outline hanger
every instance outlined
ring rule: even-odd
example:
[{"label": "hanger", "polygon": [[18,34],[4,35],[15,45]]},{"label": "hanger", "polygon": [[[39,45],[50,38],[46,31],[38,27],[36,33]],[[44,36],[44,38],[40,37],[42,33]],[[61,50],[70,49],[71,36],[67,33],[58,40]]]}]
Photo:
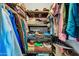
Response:
[{"label": "hanger", "polygon": [[11,10],[14,14],[18,15],[21,19],[27,19],[19,15],[16,11],[11,8],[6,4],[5,3],[5,8]]}]

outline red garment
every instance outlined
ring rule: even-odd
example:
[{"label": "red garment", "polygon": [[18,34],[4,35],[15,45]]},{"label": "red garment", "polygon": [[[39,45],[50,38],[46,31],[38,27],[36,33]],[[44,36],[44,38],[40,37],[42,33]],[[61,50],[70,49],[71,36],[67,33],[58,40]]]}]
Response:
[{"label": "red garment", "polygon": [[65,16],[64,12],[65,14],[64,5],[63,3],[61,6],[60,14],[59,27],[59,38],[60,40],[65,41],[66,40],[66,36],[63,32],[62,34],[63,29],[63,25]]},{"label": "red garment", "polygon": [[[63,27],[65,15],[64,12],[65,14],[64,5],[63,3],[61,6],[60,14],[59,25],[59,39],[63,41],[67,40],[66,39],[66,36],[63,32]],[[60,48],[60,50],[63,54],[64,51],[63,48]]]}]

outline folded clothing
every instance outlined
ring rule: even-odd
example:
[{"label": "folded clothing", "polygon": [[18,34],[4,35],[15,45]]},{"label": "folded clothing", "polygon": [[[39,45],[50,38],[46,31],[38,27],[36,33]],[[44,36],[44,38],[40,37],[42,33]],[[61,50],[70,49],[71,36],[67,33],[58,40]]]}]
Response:
[{"label": "folded clothing", "polygon": [[38,52],[51,52],[51,49],[44,47],[35,47],[35,50],[33,51]]},{"label": "folded clothing", "polygon": [[42,46],[42,43],[40,42],[35,42],[35,44],[33,45],[38,46]]},{"label": "folded clothing", "polygon": [[28,51],[34,51],[34,43],[28,43]]},{"label": "folded clothing", "polygon": [[51,46],[48,42],[44,43],[46,42],[41,43],[43,42],[31,42],[31,40],[28,44],[28,51],[31,52],[51,52],[52,51]]}]

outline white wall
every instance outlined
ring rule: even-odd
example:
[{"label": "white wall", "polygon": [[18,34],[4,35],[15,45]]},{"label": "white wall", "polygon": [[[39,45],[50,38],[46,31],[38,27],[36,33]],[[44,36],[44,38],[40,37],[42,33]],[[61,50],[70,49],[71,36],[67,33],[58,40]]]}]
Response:
[{"label": "white wall", "polygon": [[30,10],[41,9],[42,10],[44,8],[48,8],[49,9],[51,5],[51,3],[26,3],[26,7]]}]

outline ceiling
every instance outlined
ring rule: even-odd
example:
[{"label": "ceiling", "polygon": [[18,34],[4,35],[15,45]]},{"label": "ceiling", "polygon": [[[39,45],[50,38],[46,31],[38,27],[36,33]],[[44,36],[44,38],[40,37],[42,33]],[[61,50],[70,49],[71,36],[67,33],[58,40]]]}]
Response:
[{"label": "ceiling", "polygon": [[52,3],[25,3],[26,6],[28,10],[33,10],[37,9],[42,10],[44,8],[50,9],[50,7]]}]

